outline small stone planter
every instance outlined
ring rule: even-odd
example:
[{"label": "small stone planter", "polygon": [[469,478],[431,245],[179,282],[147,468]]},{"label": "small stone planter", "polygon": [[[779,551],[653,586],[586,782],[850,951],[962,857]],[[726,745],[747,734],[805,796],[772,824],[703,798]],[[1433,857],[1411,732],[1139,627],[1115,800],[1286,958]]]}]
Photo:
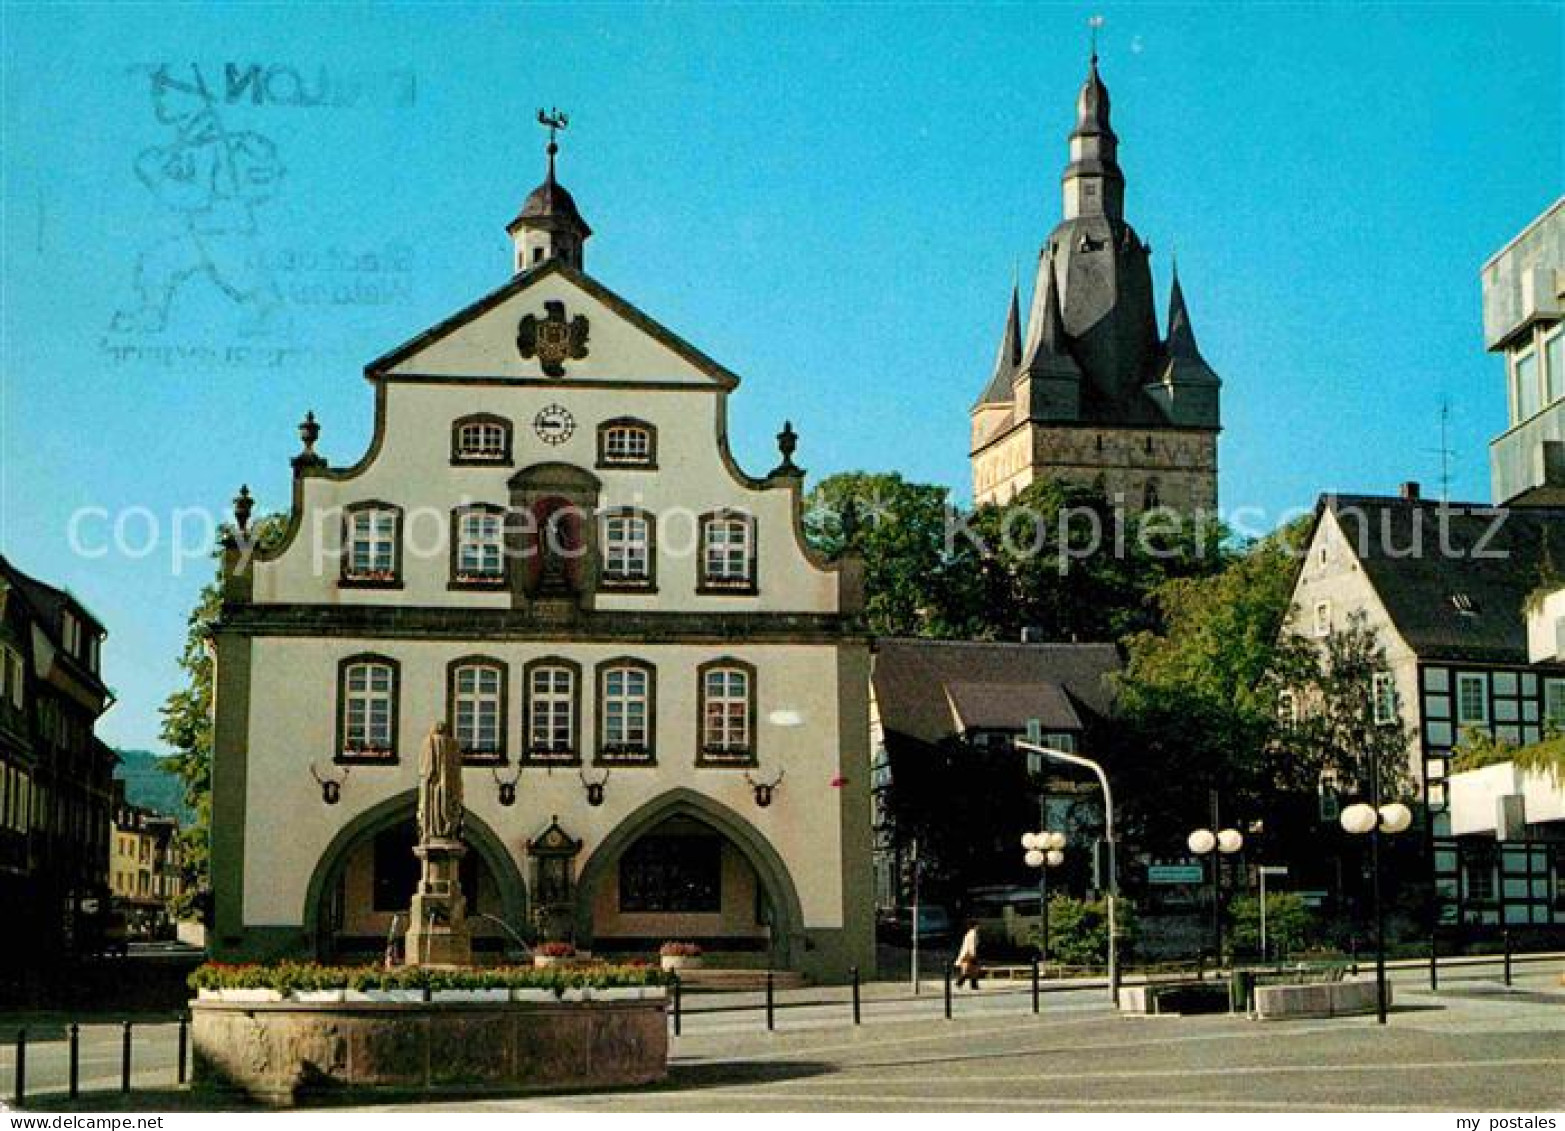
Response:
[{"label": "small stone planter", "polygon": [[702,967],[704,959],[702,955],[662,955],[660,959],[661,969],[667,972],[681,970],[698,969]]},{"label": "small stone planter", "polygon": [[430,1000],[434,1002],[506,1002],[510,1000],[511,991],[504,987],[493,988],[447,989],[432,991]]},{"label": "small stone planter", "polygon": [[213,991],[203,991],[215,994],[215,1000],[225,1002],[256,1003],[281,1002],[285,997],[280,991],[264,988],[223,988]]},{"label": "small stone planter", "polygon": [[307,1003],[311,1002],[334,1003],[344,1001],[347,991],[343,989],[317,989],[315,990],[301,990],[295,991],[290,995],[295,1000]]},{"label": "small stone planter", "polygon": [[534,952],[533,963],[536,968],[549,968],[559,966],[568,966],[576,961],[577,955],[547,955]]},{"label": "small stone planter", "polygon": [[532,987],[524,988],[518,987],[510,990],[510,1001],[518,1003],[545,1004],[555,1004],[560,1000],[553,990],[539,987]]},{"label": "small stone planter", "polygon": [[352,1002],[412,1003],[425,1001],[424,991],[419,989],[388,989],[366,990],[348,989],[345,993],[345,1001]]}]

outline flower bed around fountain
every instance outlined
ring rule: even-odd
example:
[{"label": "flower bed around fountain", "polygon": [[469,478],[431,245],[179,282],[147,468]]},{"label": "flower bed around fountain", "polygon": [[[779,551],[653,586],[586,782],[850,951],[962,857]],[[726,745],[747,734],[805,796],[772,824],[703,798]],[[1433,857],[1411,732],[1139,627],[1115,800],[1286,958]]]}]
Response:
[{"label": "flower bed around fountain", "polygon": [[278,965],[203,966],[191,975],[195,1086],[242,1093],[265,1103],[282,1104],[359,1094],[450,1095],[607,1088],[656,1082],[667,1074],[664,974],[655,968],[636,966],[515,967],[462,969],[338,967],[286,963]]}]

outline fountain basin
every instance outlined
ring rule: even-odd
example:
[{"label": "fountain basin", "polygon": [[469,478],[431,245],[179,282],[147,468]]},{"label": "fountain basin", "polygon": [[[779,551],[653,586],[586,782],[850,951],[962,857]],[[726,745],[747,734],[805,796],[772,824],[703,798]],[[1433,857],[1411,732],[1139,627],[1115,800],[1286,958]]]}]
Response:
[{"label": "fountain basin", "polygon": [[668,1043],[665,1001],[656,999],[555,1002],[421,1001],[417,1002],[284,1000],[268,1002],[199,999],[191,1002],[194,1086],[201,1089],[240,1094],[262,1103],[280,1106],[368,1097],[451,1096],[604,1089],[650,1084],[666,1078]]}]

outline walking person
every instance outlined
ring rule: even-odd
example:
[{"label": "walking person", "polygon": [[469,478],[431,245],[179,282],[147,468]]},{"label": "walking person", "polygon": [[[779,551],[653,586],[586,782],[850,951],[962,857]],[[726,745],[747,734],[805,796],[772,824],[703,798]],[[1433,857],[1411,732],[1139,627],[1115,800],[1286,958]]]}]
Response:
[{"label": "walking person", "polygon": [[976,922],[969,920],[967,924],[967,930],[954,963],[958,973],[955,985],[960,988],[965,980],[973,991],[979,989],[979,978],[981,971],[978,955],[979,943],[979,930]]}]

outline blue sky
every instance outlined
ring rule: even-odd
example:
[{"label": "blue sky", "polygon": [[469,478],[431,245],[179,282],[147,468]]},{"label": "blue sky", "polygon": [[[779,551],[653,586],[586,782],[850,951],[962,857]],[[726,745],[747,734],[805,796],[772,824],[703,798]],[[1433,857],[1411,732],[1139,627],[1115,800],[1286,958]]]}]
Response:
[{"label": "blue sky", "polygon": [[[70,588],[109,623],[106,676],[121,698],[99,729],[111,744],[156,746],[157,706],[175,684],[186,613],[211,566],[171,560],[171,532],[183,508],[220,509],[244,481],[267,509],[286,505],[295,424],[308,407],[322,418],[324,454],[351,463],[369,439],[372,398],[361,365],[508,277],[505,224],[542,172],[538,106],[571,112],[560,171],[596,232],[587,253],[592,274],[745,377],[731,409],[736,451],[750,469],[765,469],[781,419],[793,417],[811,473],[885,468],[967,492],[967,411],[986,378],[1014,268],[1024,273],[1059,214],[1058,180],[1086,53],[1086,17],[1098,11],[1132,223],[1152,245],[1161,306],[1174,250],[1204,353],[1225,379],[1223,502],[1281,513],[1327,489],[1390,490],[1404,478],[1437,483],[1440,403],[1450,401],[1454,496],[1488,498],[1486,441],[1505,426],[1500,363],[1481,350],[1478,266],[1562,190],[1562,9],[1556,5],[484,5],[4,5],[2,400],[0,418],[0,548],[21,567]],[[255,182],[196,252],[180,202],[138,175],[174,137],[151,97],[157,67],[189,87],[204,83],[225,138]],[[88,558],[71,548],[71,518],[86,506],[120,518],[131,552]],[[171,296],[161,329],[140,300],[137,277],[155,300]],[[248,298],[236,300],[191,266],[209,265]],[[103,520],[78,527],[90,551],[104,540]]]}]

